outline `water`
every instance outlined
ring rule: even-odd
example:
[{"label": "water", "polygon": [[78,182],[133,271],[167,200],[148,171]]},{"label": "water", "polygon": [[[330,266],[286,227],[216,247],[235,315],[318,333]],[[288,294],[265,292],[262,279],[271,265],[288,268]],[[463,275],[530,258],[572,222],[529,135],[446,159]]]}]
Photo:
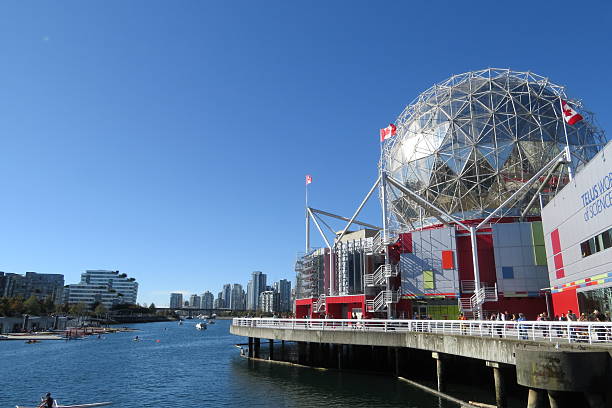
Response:
[{"label": "water", "polygon": [[[92,337],[79,341],[50,341],[29,345],[21,341],[0,341],[0,408],[13,407],[17,404],[34,405],[43,393],[50,392],[63,404],[113,401],[113,407],[135,408],[150,407],[330,407],[400,407],[407,408],[454,407],[425,392],[418,390],[391,377],[303,368],[251,361],[241,357],[235,343],[244,343],[246,339],[228,334],[230,321],[221,320],[204,331],[195,330],[195,321],[188,321],[181,327],[175,322],[132,325],[141,332],[111,334],[99,339]],[[131,341],[136,334],[144,340],[139,342]]]}]

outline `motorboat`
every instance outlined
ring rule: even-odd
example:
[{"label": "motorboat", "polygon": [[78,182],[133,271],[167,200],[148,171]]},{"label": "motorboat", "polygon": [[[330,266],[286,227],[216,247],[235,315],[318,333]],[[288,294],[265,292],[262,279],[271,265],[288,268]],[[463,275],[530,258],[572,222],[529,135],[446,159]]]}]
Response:
[{"label": "motorboat", "polygon": [[207,323],[205,322],[199,322],[201,323],[197,323],[195,326],[197,330],[206,330],[207,328]]},{"label": "motorboat", "polygon": [[[54,401],[54,403],[53,407],[56,408],[91,408],[95,407],[108,406],[112,404],[111,402],[90,403],[88,404],[66,405],[61,405],[56,402],[58,401]],[[35,408],[37,407],[21,406],[17,405],[16,408]]]}]

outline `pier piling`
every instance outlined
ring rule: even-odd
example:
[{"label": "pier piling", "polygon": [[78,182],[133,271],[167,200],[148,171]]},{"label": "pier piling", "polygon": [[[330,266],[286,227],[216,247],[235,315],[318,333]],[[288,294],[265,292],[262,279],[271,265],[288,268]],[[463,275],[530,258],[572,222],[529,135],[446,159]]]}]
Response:
[{"label": "pier piling", "polygon": [[487,361],[486,364],[488,367],[492,367],[493,371],[494,380],[495,388],[496,404],[497,408],[507,408],[507,399],[505,389],[504,373],[502,372],[502,368],[499,363],[495,362]]},{"label": "pier piling", "polygon": [[444,367],[443,363],[442,354],[437,352],[432,352],[432,356],[436,361],[437,386],[438,391],[442,392],[445,390],[444,375]]}]

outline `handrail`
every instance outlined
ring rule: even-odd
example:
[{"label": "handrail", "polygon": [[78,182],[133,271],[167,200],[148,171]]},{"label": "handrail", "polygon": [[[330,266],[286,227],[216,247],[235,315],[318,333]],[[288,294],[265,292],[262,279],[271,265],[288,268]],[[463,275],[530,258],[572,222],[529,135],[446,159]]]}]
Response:
[{"label": "handrail", "polygon": [[369,319],[301,319],[253,318],[233,318],[232,326],[243,327],[253,327],[283,329],[348,331],[357,330],[376,332],[424,332],[462,336],[472,336],[555,343],[569,343],[612,344],[612,323],[608,322],[554,321],[520,321],[456,320],[401,320]]}]

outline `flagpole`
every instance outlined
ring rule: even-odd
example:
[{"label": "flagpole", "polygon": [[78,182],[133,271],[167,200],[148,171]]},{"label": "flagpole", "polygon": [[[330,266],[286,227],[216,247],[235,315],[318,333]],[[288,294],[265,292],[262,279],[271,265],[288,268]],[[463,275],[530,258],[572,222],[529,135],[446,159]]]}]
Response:
[{"label": "flagpole", "polygon": [[573,178],[573,171],[572,167],[571,158],[571,152],[569,148],[569,140],[567,131],[565,115],[563,107],[563,102],[561,96],[561,94],[559,94],[559,100],[561,117],[563,124],[564,133],[566,141],[566,146],[567,152],[570,156],[566,158],[570,161],[569,162],[567,166],[568,170],[568,175],[570,182]]},{"label": "flagpole", "polygon": [[308,184],[309,184],[306,180],[305,185],[305,209],[306,231],[305,253],[308,253],[310,250],[310,216],[308,210]]}]

